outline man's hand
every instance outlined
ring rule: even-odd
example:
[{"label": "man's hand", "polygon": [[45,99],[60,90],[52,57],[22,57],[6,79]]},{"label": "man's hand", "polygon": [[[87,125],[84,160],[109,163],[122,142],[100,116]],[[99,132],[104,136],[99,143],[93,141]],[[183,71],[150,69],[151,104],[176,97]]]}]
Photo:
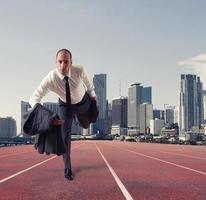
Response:
[{"label": "man's hand", "polygon": [[60,125],[64,124],[65,120],[57,119],[55,119],[53,123],[55,125]]},{"label": "man's hand", "polygon": [[91,96],[91,99],[96,101],[97,102],[98,101],[97,96],[93,96],[92,98]]}]

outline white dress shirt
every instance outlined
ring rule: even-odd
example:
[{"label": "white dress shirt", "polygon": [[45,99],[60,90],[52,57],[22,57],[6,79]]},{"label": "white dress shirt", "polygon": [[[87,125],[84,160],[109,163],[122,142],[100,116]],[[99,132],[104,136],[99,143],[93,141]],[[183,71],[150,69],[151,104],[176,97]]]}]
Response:
[{"label": "white dress shirt", "polygon": [[[79,103],[83,97],[85,93],[86,90],[91,97],[97,96],[96,95],[94,89],[93,83],[85,71],[82,65],[72,65],[67,76],[69,77],[69,81],[71,98],[71,103],[74,104]],[[42,98],[50,91],[51,91],[57,94],[60,99],[64,102],[66,102],[66,95],[65,86],[64,75],[63,75],[59,73],[57,68],[48,73],[48,75],[43,79],[38,87],[34,92],[30,98],[29,103],[32,107],[37,103],[40,103]]]}]

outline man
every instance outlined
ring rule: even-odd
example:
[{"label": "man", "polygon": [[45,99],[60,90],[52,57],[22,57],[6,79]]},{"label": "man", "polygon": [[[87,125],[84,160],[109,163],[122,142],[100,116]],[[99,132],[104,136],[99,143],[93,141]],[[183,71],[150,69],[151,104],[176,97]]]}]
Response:
[{"label": "man", "polygon": [[45,77],[30,98],[29,102],[32,107],[37,103],[39,103],[44,96],[50,91],[51,91],[57,94],[59,98],[59,110],[60,120],[54,120],[54,125],[62,125],[62,137],[64,144],[66,148],[66,153],[62,155],[65,167],[64,173],[65,177],[69,180],[73,180],[73,176],[72,171],[70,155],[71,147],[71,132],[72,120],[74,116],[75,112],[74,107],[78,107],[78,105],[82,105],[83,99],[85,99],[86,92],[92,99],[96,101],[97,99],[92,81],[90,79],[82,66],[78,65],[72,65],[72,56],[71,52],[67,49],[60,49],[56,54],[56,68],[49,72],[47,76]]}]

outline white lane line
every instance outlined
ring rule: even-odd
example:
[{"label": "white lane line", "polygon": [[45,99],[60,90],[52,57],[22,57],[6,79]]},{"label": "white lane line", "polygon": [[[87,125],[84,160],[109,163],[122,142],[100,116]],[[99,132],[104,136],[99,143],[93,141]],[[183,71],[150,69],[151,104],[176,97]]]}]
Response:
[{"label": "white lane line", "polygon": [[[197,156],[188,155],[181,153],[177,153],[168,151],[164,151],[164,149],[160,148],[162,149],[157,149],[155,148],[154,150],[159,152],[168,154],[172,154],[185,157],[194,158],[195,159],[206,160],[206,158]],[[136,147],[138,146],[132,145],[130,146],[135,147]],[[134,149],[139,150],[137,148]]]},{"label": "white lane line", "polygon": [[124,148],[114,146],[115,145],[109,145],[108,143],[109,146],[113,146],[113,147],[118,148],[122,150],[130,152],[141,156],[149,158],[155,160],[165,163],[181,168],[189,170],[203,175],[206,175],[206,173],[201,171],[197,170],[187,167],[186,167],[182,165],[177,164],[167,161],[154,157],[150,156],[140,153],[138,153],[134,151]]},{"label": "white lane line", "polygon": [[194,156],[182,154],[180,153],[175,153],[162,150],[154,150],[157,151],[168,154],[172,154],[185,157],[197,159],[204,160],[206,160],[206,158]]},{"label": "white lane line", "polygon": [[46,160],[44,160],[44,161],[34,165],[30,167],[20,171],[10,176],[0,180],[0,183],[2,183],[8,180],[21,174],[34,168],[44,163],[57,157],[58,156],[54,156]]},{"label": "white lane line", "polygon": [[99,148],[95,142],[95,145],[98,151],[106,164],[115,180],[122,192],[126,199],[127,200],[133,200],[133,199],[123,184],[113,169],[108,162],[104,156],[101,152]]},{"label": "white lane line", "polygon": [[23,154],[30,153],[35,151],[37,150],[33,150],[33,151],[22,152],[10,154],[0,156],[0,160],[2,158],[10,157],[11,156]]},{"label": "white lane line", "polygon": [[[54,156],[50,158],[45,160],[30,167],[20,171],[12,175],[0,180],[0,184],[6,181],[19,175],[36,167],[53,159],[57,157],[58,156]],[[82,143],[81,145],[79,145],[76,147],[72,148],[72,150],[73,150],[83,145]]]}]

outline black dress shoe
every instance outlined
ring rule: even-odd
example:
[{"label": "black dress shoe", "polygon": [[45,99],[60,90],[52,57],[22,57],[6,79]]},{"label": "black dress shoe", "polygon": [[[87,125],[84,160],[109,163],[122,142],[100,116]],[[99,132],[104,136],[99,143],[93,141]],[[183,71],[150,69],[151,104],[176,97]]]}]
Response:
[{"label": "black dress shoe", "polygon": [[72,170],[68,168],[65,168],[64,174],[65,178],[69,180],[73,180],[73,177]]}]

